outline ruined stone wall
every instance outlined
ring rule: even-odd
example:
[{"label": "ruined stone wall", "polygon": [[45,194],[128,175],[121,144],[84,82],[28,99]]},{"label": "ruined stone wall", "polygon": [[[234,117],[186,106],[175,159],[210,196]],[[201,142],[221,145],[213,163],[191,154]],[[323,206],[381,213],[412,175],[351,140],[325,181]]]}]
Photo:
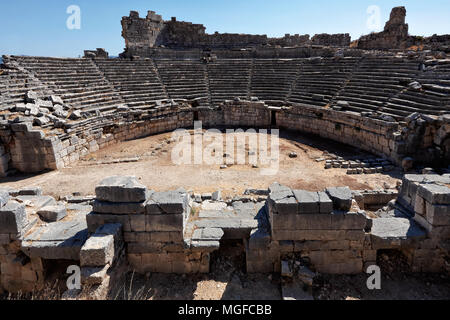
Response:
[{"label": "ruined stone wall", "polygon": [[416,272],[435,272],[441,270],[443,265],[445,266],[449,255],[448,245],[445,245],[450,238],[450,199],[448,186],[450,182],[450,177],[433,174],[424,175],[408,174],[403,177],[402,185],[397,202],[409,212],[415,221],[423,227],[427,232],[428,238],[420,243],[411,253],[410,257],[413,271]]},{"label": "ruined stone wall", "polygon": [[223,47],[228,48],[236,47],[257,46],[262,45],[267,43],[267,35],[234,34],[219,34],[221,33],[208,34],[205,32],[206,28],[200,24],[195,24],[188,22],[181,22],[173,18],[169,21],[163,21],[161,17],[150,10],[146,18],[140,18],[138,12],[132,11],[129,17],[122,17],[122,34],[126,43],[126,56],[141,56],[146,54],[149,48],[163,46],[173,48],[219,48]]},{"label": "ruined stone wall", "polygon": [[392,9],[390,19],[385,26],[384,31],[378,33],[374,33],[361,37],[358,41],[358,49],[405,49],[413,44],[412,40],[409,36],[408,31],[408,24],[405,23],[406,13],[405,7],[397,7]]},{"label": "ruined stone wall", "polygon": [[189,22],[177,21],[175,17],[168,21],[163,21],[160,15],[156,15],[153,11],[149,11],[146,18],[140,18],[138,12],[132,11],[128,17],[122,17],[122,35],[125,40],[126,48],[122,56],[127,57],[137,56],[150,57],[154,52],[153,48],[160,47],[165,47],[173,49],[191,49],[195,48],[206,49],[217,49],[221,48],[226,49],[259,48],[266,45],[280,47],[293,47],[309,45],[332,46],[348,47],[351,41],[349,34],[322,34],[314,36],[310,41],[310,35],[301,35],[297,34],[293,35],[287,34],[283,37],[277,38],[269,38],[265,35],[236,34],[222,33],[207,34],[205,26],[201,24],[194,24]]},{"label": "ruined stone wall", "polygon": [[347,47],[350,45],[351,39],[350,35],[347,33],[343,34],[317,34],[313,37],[312,37],[311,41],[313,45],[331,46],[340,47]]},{"label": "ruined stone wall", "polygon": [[226,101],[218,107],[214,108],[199,108],[197,111],[199,120],[206,126],[210,127],[219,126],[227,126],[234,127],[238,126],[255,128],[268,127],[271,123],[271,113],[269,108],[264,102],[238,101]]},{"label": "ruined stone wall", "polygon": [[445,150],[448,137],[448,125],[449,121],[446,116],[440,117],[426,117],[428,121],[423,120],[419,114],[413,114],[407,118],[407,126],[402,126],[397,122],[365,117],[358,113],[350,112],[342,112],[324,108],[306,107],[291,107],[277,113],[276,124],[282,128],[311,133],[329,139],[354,146],[389,159],[399,165],[405,157],[413,157],[416,162],[427,164],[433,163],[448,166],[448,158]]},{"label": "ruined stone wall", "polygon": [[161,31],[164,27],[164,23],[161,16],[154,13],[156,12],[149,11],[146,18],[142,20],[139,16],[139,13],[135,11],[131,11],[129,17],[123,17],[121,22],[122,26],[122,36],[125,40],[126,46],[127,48],[150,47],[154,46]]},{"label": "ruined stone wall", "polygon": [[326,138],[350,145],[352,145],[381,156],[385,156],[397,163],[401,161],[396,144],[394,133],[398,130],[399,126],[397,122],[387,122],[382,120],[366,118],[361,117],[358,113],[347,112],[343,113],[338,111],[322,108],[293,107],[277,113],[277,125],[283,128],[311,133]]},{"label": "ruined stone wall", "polygon": [[[260,59],[293,58],[328,57],[334,57],[338,52],[338,48],[317,46],[305,46],[303,47],[282,48],[278,47],[264,47],[249,49],[237,50],[216,48],[209,51],[205,51],[202,49],[189,49],[177,50],[166,48],[139,48],[139,50],[135,49],[135,55],[142,57],[150,57],[156,60],[162,59],[185,60],[199,60],[208,55],[214,55],[219,59]],[[339,52],[344,56],[363,56],[363,51],[352,49],[348,49]],[[126,53],[123,57],[129,57]]]},{"label": "ruined stone wall", "polygon": [[29,194],[26,190],[18,192],[1,189],[0,192],[0,291],[5,290],[9,292],[19,292],[17,291],[29,292],[41,289],[44,282],[44,264],[42,259],[38,258],[30,258],[22,252],[21,240],[26,233],[33,227],[36,222],[24,204],[13,199],[13,197]]},{"label": "ruined stone wall", "polygon": [[[108,287],[111,274],[123,256],[137,273],[155,272],[181,274],[210,272],[210,253],[219,249],[221,239],[243,240],[246,254],[247,273],[280,272],[286,276],[289,261],[296,260],[315,272],[331,274],[355,274],[364,272],[368,266],[376,264],[380,250],[398,250],[404,254],[413,272],[448,272],[448,243],[450,236],[450,175],[405,175],[396,205],[390,204],[390,209],[382,212],[389,217],[370,218],[360,206],[362,195],[345,187],[330,188],[316,192],[292,189],[277,183],[272,184],[267,191],[260,193],[268,196],[259,205],[241,198],[227,202],[222,201],[219,194],[212,196],[190,194],[183,189],[165,192],[154,192],[143,185],[134,177],[109,177],[102,180],[95,189],[96,196],[91,206],[84,204],[71,207],[68,203],[57,202],[52,197],[42,196],[40,188],[27,188],[19,190],[0,189],[0,290],[30,292],[41,288],[47,271],[46,258],[56,263],[60,260],[71,260],[81,267],[83,286]],[[230,205],[241,218],[223,211],[195,211],[207,199],[207,204]],[[44,213],[55,212],[60,206],[76,211],[67,219],[61,220],[66,215],[56,215],[46,224],[40,223]],[[376,193],[371,193],[366,203],[387,202],[393,194],[384,193],[376,200]],[[24,200],[32,204],[25,206]]]},{"label": "ruined stone wall", "polygon": [[186,231],[186,223],[191,214],[190,198],[184,189],[168,192],[156,192],[149,190],[132,177],[111,177],[102,181],[96,188],[96,200],[93,205],[93,212],[87,216],[88,231],[93,232],[103,225],[111,223],[119,223],[123,228],[123,237],[127,250],[127,258],[131,266],[139,273],[155,272],[164,273],[209,273],[209,253],[208,248],[185,246],[184,235]]},{"label": "ruined stone wall", "polygon": [[123,141],[171,131],[180,128],[193,128],[194,119],[202,121],[204,127],[239,127],[262,128],[269,127],[276,123],[280,128],[310,133],[359,148],[386,158],[400,166],[405,157],[413,157],[414,164],[434,164],[442,166],[448,166],[450,126],[448,117],[435,117],[413,114],[407,118],[406,126],[392,120],[365,117],[358,113],[337,111],[328,108],[308,107],[293,107],[273,108],[260,101],[237,101],[226,101],[216,108],[193,108],[182,104],[166,105],[161,108],[157,108],[146,113],[124,111],[80,121],[68,126],[66,133],[58,135],[51,134],[47,136],[44,131],[32,127],[30,122],[14,123],[0,131],[8,142],[4,152],[3,175],[9,167],[24,172],[38,172],[48,169],[60,169],[101,148]]},{"label": "ruined stone wall", "polygon": [[267,42],[271,45],[285,47],[303,46],[309,44],[310,42],[310,35],[307,34],[303,35],[296,34],[294,35],[286,34],[284,37],[280,38],[269,38]]},{"label": "ruined stone wall", "polygon": [[1,172],[5,175],[8,169],[16,169],[22,172],[40,172],[46,169],[57,169],[54,153],[56,152],[52,149],[51,138],[45,136],[44,132],[38,128],[33,128],[31,122],[26,122],[22,123],[14,123],[9,126],[5,126],[0,130],[0,134],[5,143],[2,148],[4,153],[2,156],[3,160]]}]

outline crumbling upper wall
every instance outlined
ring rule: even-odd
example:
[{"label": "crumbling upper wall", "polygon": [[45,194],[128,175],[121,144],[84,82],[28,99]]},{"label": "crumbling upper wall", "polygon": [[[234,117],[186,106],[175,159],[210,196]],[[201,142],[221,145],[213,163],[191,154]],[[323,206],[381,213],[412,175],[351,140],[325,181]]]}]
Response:
[{"label": "crumbling upper wall", "polygon": [[313,45],[332,46],[342,47],[346,47],[350,45],[351,39],[350,35],[347,33],[343,34],[318,34],[314,36],[311,40]]},{"label": "crumbling upper wall", "polygon": [[131,11],[129,17],[123,17],[121,22],[122,26],[122,37],[124,37],[127,48],[138,47],[153,47],[155,44],[158,36],[164,26],[164,22],[161,16],[150,10],[146,18],[140,18],[139,13],[135,11]]},{"label": "crumbling upper wall", "polygon": [[389,21],[386,24],[383,32],[378,33],[374,33],[361,37],[358,42],[358,48],[363,49],[405,49],[413,44],[411,39],[408,34],[408,24],[405,23],[406,15],[406,11],[405,7],[396,7],[392,9]]},{"label": "crumbling upper wall", "polygon": [[237,34],[221,33],[207,34],[205,26],[201,24],[194,24],[189,22],[177,21],[175,17],[168,21],[163,21],[161,16],[150,10],[146,18],[140,18],[137,12],[131,10],[130,17],[122,17],[122,26],[123,30],[122,35],[125,39],[126,47],[125,56],[147,56],[151,53],[149,49],[163,46],[174,49],[198,48],[207,49],[259,47],[268,45],[286,47],[310,45],[337,46],[349,46],[351,38],[349,34],[324,34],[316,35],[311,42],[309,34],[301,35],[297,34],[293,35],[287,34],[283,37],[277,38],[270,38],[265,35]]}]

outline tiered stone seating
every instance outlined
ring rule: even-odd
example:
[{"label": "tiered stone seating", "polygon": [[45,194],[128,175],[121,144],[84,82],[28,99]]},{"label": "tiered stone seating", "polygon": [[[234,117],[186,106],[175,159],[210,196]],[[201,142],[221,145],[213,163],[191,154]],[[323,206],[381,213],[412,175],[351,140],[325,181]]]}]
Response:
[{"label": "tiered stone seating", "polygon": [[36,79],[34,79],[25,73],[19,70],[15,69],[0,69],[0,111],[8,109],[18,103],[22,103],[24,100],[26,92],[31,90],[37,93],[39,97],[43,97],[48,90],[45,86]]},{"label": "tiered stone seating", "polygon": [[268,101],[285,101],[291,89],[291,87],[298,73],[300,64],[300,60],[294,59],[255,59],[254,63],[251,86],[251,90],[250,92],[251,96],[257,97],[261,100]]},{"label": "tiered stone seating", "polygon": [[[256,97],[269,103],[286,102],[301,106],[316,106],[321,107],[340,101],[347,101],[349,105],[343,109],[358,112],[375,111],[390,115],[400,120],[413,112],[439,115],[449,111],[450,69],[450,60],[434,60],[425,62],[425,71],[420,70],[421,62],[417,59],[390,57],[377,57],[289,59],[220,59],[206,64],[199,60],[146,59],[138,60],[104,59],[68,59],[12,56],[6,57],[4,73],[0,77],[0,110],[5,110],[10,106],[24,101],[25,92],[32,90],[43,96],[53,94],[61,96],[66,104],[84,111],[114,112],[119,104],[125,103],[133,109],[154,109],[158,100],[171,99],[197,100],[199,106],[214,106],[237,97],[246,99]],[[423,87],[417,90],[409,84],[416,81]]]},{"label": "tiered stone seating", "polygon": [[50,88],[55,94],[60,96],[65,103],[76,109],[81,109],[84,111],[91,111],[95,110],[106,111],[110,111],[123,102],[120,96],[103,76],[94,63],[89,59],[59,58],[35,57],[17,57],[10,57],[17,61],[22,66],[34,73],[39,80]]},{"label": "tiered stone seating", "polygon": [[319,58],[313,59],[305,59],[301,66],[300,73],[293,86],[293,90],[288,98],[289,102],[300,104],[320,106],[325,106],[337,93],[339,89],[343,86],[359,60],[359,58],[343,58],[339,59]]},{"label": "tiered stone seating", "polygon": [[356,112],[379,111],[390,114],[389,109],[383,108],[389,99],[399,93],[407,87],[408,83],[412,82],[417,75],[419,64],[417,61],[391,57],[364,57],[358,68],[354,71],[350,80],[345,86],[341,92],[337,95],[336,100],[348,101],[349,105],[349,109]]},{"label": "tiered stone seating", "polygon": [[208,73],[211,96],[211,100],[213,104],[218,104],[226,100],[230,100],[236,97],[243,98],[248,98],[249,94],[249,89],[251,74],[252,60],[248,59],[221,59],[208,64]]},{"label": "tiered stone seating", "polygon": [[450,96],[450,60],[441,60],[436,66],[428,66],[427,70],[419,73],[417,80],[422,86],[420,90],[409,88],[405,90],[399,95],[391,99],[387,104],[386,109],[388,108],[390,113],[396,114],[399,117],[404,117],[414,112],[424,113],[434,115],[439,115],[445,112],[450,112],[449,98]]},{"label": "tiered stone seating", "polygon": [[112,83],[115,89],[119,91],[125,103],[132,108],[141,108],[147,106],[156,100],[167,99],[169,98],[160,80],[152,60],[147,59],[134,61],[118,59],[96,59],[95,62],[103,73],[108,81]]},{"label": "tiered stone seating", "polygon": [[166,89],[170,99],[180,99],[197,100],[200,106],[210,106],[210,97],[208,87],[208,76],[205,64],[200,61],[192,60],[183,60],[179,61],[169,60],[156,60],[155,62],[162,82]]}]

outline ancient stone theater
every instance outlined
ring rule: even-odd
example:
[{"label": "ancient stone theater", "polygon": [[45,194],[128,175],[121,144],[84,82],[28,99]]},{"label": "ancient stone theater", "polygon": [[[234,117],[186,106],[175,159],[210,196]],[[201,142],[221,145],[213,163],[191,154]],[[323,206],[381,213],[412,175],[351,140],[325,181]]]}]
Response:
[{"label": "ancient stone theater", "polygon": [[[286,278],[298,277],[308,286],[318,274],[361,274],[391,252],[402,256],[411,273],[448,273],[450,269],[450,35],[410,36],[404,7],[394,8],[383,31],[352,40],[349,34],[286,35],[277,39],[264,35],[207,33],[204,25],[164,18],[151,10],[144,18],[134,11],[121,19],[125,50],[113,59],[104,49],[86,50],[83,58],[68,58],[3,55],[0,68],[0,292],[31,292],[42,289],[57,266],[80,266],[82,284],[99,293],[106,291],[122,268],[141,274],[207,274],[225,249],[240,251],[245,274],[277,274]],[[265,132],[268,137],[279,141],[278,171],[272,175],[262,175],[264,163],[237,163],[230,153],[217,146],[210,151],[224,161],[220,164],[193,163],[175,166],[169,157],[179,141],[172,133],[183,129],[192,139],[206,140],[210,128],[229,138],[225,130],[234,129],[234,137],[250,138],[242,147],[245,158],[260,153],[250,145],[252,133]]]}]

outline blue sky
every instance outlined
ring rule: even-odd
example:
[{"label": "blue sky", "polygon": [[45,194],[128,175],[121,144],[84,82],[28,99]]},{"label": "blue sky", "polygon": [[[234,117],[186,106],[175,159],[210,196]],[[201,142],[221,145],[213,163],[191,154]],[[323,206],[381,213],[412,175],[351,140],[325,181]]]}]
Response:
[{"label": "blue sky", "polygon": [[[83,54],[83,49],[105,48],[112,56],[122,52],[125,44],[121,34],[120,19],[124,16],[128,16],[130,10],[139,11],[142,18],[149,9],[163,15],[164,20],[168,20],[174,15],[179,20],[205,24],[208,33],[218,32],[264,34],[271,36],[282,36],[286,33],[294,34],[339,33],[349,32],[353,40],[372,31],[367,26],[368,15],[367,8],[372,5],[376,5],[380,8],[382,28],[388,17],[392,7],[402,5],[407,7],[407,22],[410,26],[410,34],[417,35],[450,34],[450,0],[410,0],[406,1],[386,0],[308,0],[221,0],[82,0],[1,0],[0,25],[0,54],[15,54],[47,56],[76,57]],[[81,10],[81,30],[70,30],[65,26],[69,15],[65,12],[70,5],[78,5]]]}]

